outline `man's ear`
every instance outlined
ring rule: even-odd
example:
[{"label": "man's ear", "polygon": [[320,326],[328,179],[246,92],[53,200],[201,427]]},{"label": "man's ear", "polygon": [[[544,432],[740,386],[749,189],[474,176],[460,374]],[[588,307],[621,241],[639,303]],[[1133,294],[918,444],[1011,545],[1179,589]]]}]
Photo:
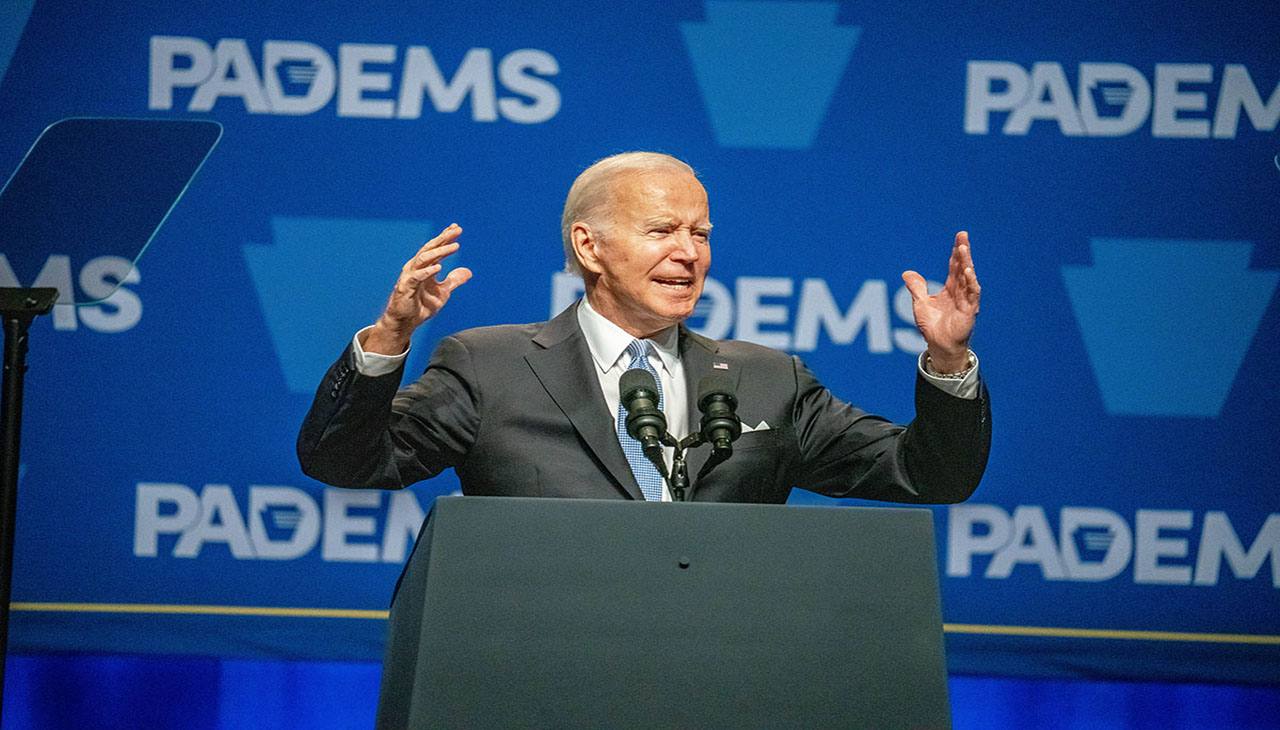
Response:
[{"label": "man's ear", "polygon": [[600,274],[602,270],[599,259],[599,248],[602,242],[601,237],[588,223],[581,221],[576,221],[571,228],[571,240],[575,254],[580,265],[585,273]]}]

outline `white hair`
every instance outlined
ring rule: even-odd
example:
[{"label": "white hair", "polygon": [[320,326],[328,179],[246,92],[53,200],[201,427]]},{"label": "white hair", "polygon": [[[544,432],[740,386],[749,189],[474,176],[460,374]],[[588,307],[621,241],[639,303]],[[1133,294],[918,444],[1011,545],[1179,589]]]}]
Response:
[{"label": "white hair", "polygon": [[567,196],[562,216],[562,238],[565,255],[565,271],[580,276],[583,272],[574,250],[572,238],[572,229],[575,223],[585,222],[598,233],[610,229],[612,222],[609,210],[613,195],[613,182],[620,177],[629,173],[660,170],[674,171],[697,176],[692,167],[677,158],[661,153],[641,151],[633,151],[613,155],[602,159],[591,165],[578,176],[572,185]]}]

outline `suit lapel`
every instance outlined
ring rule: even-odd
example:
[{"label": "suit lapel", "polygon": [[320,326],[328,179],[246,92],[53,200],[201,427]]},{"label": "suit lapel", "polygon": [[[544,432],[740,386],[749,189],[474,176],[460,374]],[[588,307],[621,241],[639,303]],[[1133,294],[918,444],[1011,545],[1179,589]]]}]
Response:
[{"label": "suit lapel", "polygon": [[526,360],[545,389],[570,421],[583,441],[612,477],[616,487],[634,500],[645,499],[618,442],[612,417],[604,400],[588,347],[577,322],[577,306],[572,306],[547,323],[532,340],[541,348],[526,355]]},{"label": "suit lapel", "polygon": [[[684,369],[688,397],[687,410],[690,433],[696,432],[700,425],[701,414],[697,406],[699,384],[702,378],[712,372],[718,347],[715,341],[696,334],[681,326],[680,331],[680,341],[681,359]],[[686,461],[695,497],[698,478],[709,456],[710,450],[708,446],[703,445],[686,451]],[[738,374],[733,366],[727,373],[736,381]]]}]

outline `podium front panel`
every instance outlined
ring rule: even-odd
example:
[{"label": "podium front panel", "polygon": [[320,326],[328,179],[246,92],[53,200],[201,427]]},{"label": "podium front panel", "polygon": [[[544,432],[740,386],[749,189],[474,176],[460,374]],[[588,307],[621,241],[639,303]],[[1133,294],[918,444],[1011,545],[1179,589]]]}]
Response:
[{"label": "podium front panel", "polygon": [[439,499],[404,577],[393,610],[378,727],[929,728],[950,726],[931,512],[918,509],[878,508],[827,509],[777,506],[465,497]]}]

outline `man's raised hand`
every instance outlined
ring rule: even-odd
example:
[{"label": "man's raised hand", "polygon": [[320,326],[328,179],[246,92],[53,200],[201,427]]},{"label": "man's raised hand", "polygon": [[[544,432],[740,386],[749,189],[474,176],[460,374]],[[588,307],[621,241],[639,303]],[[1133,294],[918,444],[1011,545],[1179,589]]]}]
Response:
[{"label": "man's raised hand", "polygon": [[956,235],[950,260],[947,279],[941,291],[935,295],[928,295],[925,279],[915,271],[904,272],[902,277],[913,299],[913,309],[916,325],[926,341],[931,365],[938,373],[953,373],[965,370],[968,365],[968,345],[978,311],[981,290],[973,266],[967,232],[962,231]]},{"label": "man's raised hand", "polygon": [[439,312],[448,300],[452,292],[471,278],[473,272],[463,267],[452,270],[442,281],[435,278],[443,269],[443,259],[457,251],[459,247],[457,240],[463,230],[456,224],[452,224],[430,240],[404,265],[383,313],[361,344],[366,352],[393,355],[401,354],[408,349],[411,337],[416,328]]}]

